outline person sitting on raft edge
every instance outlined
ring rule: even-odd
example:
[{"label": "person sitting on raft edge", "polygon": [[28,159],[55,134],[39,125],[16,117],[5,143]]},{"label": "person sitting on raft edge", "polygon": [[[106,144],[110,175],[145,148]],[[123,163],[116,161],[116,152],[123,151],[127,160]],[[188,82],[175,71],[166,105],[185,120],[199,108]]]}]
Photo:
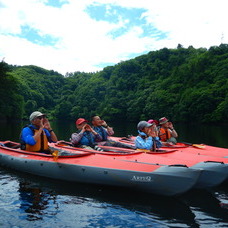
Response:
[{"label": "person sitting on raft edge", "polygon": [[139,135],[137,136],[135,140],[135,144],[137,149],[144,149],[149,150],[156,151],[156,149],[161,147],[162,145],[161,141],[159,140],[158,133],[156,126],[154,123],[149,123],[146,121],[140,121],[137,126],[138,131]]},{"label": "person sitting on raft edge", "polygon": [[113,147],[118,147],[131,149],[135,149],[135,146],[126,144],[112,140],[111,140],[107,137],[110,136],[114,134],[114,131],[112,127],[108,126],[109,125],[105,122],[107,121],[101,120],[102,119],[98,116],[96,115],[92,117],[93,130],[94,129],[100,136],[101,134],[102,139],[99,143],[98,141],[98,145],[110,146]]},{"label": "person sitting on raft edge", "polygon": [[159,119],[159,127],[160,125],[159,133],[159,137],[162,142],[164,145],[168,144],[168,145],[172,144],[176,144],[177,142],[176,137],[177,139],[178,135],[176,131],[173,126],[172,122],[168,122],[170,121],[165,117],[163,117]]},{"label": "person sitting on raft edge", "polygon": [[96,146],[96,142],[102,140],[102,137],[94,130],[92,128],[88,123],[88,121],[83,118],[78,118],[75,123],[78,130],[78,132],[72,134],[70,140],[74,147],[81,147],[87,149],[94,149],[101,150]]},{"label": "person sitting on raft edge", "polygon": [[23,128],[21,134],[20,138],[21,144],[21,149],[23,150],[35,152],[52,153],[49,149],[48,142],[57,142],[58,140],[56,135],[51,127],[50,123],[47,118],[46,115],[38,111],[35,111],[30,115],[29,119],[31,123],[31,124]]}]

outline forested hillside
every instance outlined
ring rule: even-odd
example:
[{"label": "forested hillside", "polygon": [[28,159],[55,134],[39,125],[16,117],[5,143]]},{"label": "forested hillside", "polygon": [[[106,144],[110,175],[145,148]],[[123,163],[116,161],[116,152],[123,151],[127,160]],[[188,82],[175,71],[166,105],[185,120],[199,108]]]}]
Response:
[{"label": "forested hillside", "polygon": [[120,120],[134,121],[151,118],[157,119],[164,116],[176,121],[213,122],[219,122],[223,123],[228,121],[228,46],[226,43],[206,49],[202,48],[196,49],[192,47],[184,48],[180,45],[175,49],[169,49],[165,48],[157,51],[152,51],[147,54],[143,55],[131,60],[122,62],[114,66],[105,67],[101,72],[92,73],[74,72],[64,76],[56,72],[46,70],[36,66],[11,66],[4,62],[0,63],[0,92],[1,96],[0,105],[0,117],[4,119],[21,118],[27,118],[30,113],[35,110],[39,110],[47,113],[54,118],[61,119],[74,119],[80,117],[90,118],[91,115],[98,114],[107,119],[112,120],[116,119]]}]

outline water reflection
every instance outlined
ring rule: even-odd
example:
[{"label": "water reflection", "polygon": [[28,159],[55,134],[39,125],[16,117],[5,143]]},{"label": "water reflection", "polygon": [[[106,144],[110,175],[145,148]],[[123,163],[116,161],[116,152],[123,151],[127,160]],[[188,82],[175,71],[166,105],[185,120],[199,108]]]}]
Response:
[{"label": "water reflection", "polygon": [[194,215],[188,206],[177,198],[167,197],[162,197],[144,193],[138,192],[129,192],[129,190],[110,187],[103,187],[93,186],[79,185],[77,184],[75,189],[72,188],[72,186],[66,185],[60,189],[58,186],[58,194],[63,195],[67,195],[76,196],[82,199],[92,199],[98,204],[100,204],[95,207],[103,206],[106,210],[110,209],[113,213],[113,211],[125,209],[125,214],[137,214],[144,217],[144,220],[140,220],[144,225],[151,222],[164,224],[169,223],[178,224],[176,223],[189,224],[194,224]]},{"label": "water reflection", "polygon": [[54,226],[58,222],[58,226],[79,227],[105,227],[109,226],[122,227],[202,227],[207,225],[221,227],[228,224],[228,209],[223,206],[228,200],[228,186],[224,185],[209,191],[203,190],[193,190],[181,196],[175,197],[167,197],[138,192],[131,191],[124,189],[109,187],[104,187],[91,185],[66,183],[39,177],[18,173],[0,168],[0,182],[2,197],[3,199],[4,187],[8,185],[5,191],[5,195],[10,188],[11,193],[7,197],[9,201],[12,201],[11,205],[3,204],[5,210],[14,206],[6,215],[12,218],[9,225],[14,225],[21,221],[36,222],[37,226],[45,223]]},{"label": "water reflection", "polygon": [[45,211],[49,211],[50,212],[49,206],[50,204],[55,205],[56,208],[55,208],[54,212],[49,213],[49,215],[56,215],[58,209],[58,205],[56,203],[56,195],[52,194],[52,192],[50,191],[44,191],[40,188],[38,186],[34,186],[34,184],[30,182],[22,180],[23,181],[19,182],[19,186],[18,190],[20,198],[19,199],[21,203],[20,210],[24,211],[26,214],[26,219],[30,221],[37,220],[42,220],[44,214],[46,215]]},{"label": "water reflection", "polygon": [[[196,220],[199,224],[203,225],[209,224],[213,227],[213,224],[217,226],[216,224],[218,221],[221,227],[226,224],[227,226],[228,222],[228,210],[222,206],[223,203],[217,197],[218,193],[216,190],[219,188],[214,188],[216,189],[204,190],[193,190],[180,197],[192,210],[192,211],[196,216]],[[225,196],[226,200],[228,200],[228,193],[226,190]],[[225,187],[224,186],[226,185],[220,187],[220,189]]]},{"label": "water reflection", "polygon": [[[49,218],[56,220],[59,216],[64,217],[63,222],[59,221],[59,225],[64,224],[67,215],[69,219],[68,223],[72,220],[72,216],[77,219],[79,224],[83,224],[87,227],[106,227],[115,224],[118,226],[147,227],[153,224],[158,227],[162,227],[171,224],[174,226],[187,224],[189,226],[196,225],[194,220],[195,216],[188,205],[177,198],[156,196],[139,192],[134,192],[123,189],[80,184],[71,184],[23,174],[14,174],[14,172],[8,171],[17,178],[18,183],[18,187],[20,210],[20,220],[37,221],[47,220]],[[49,219],[49,223],[55,222]]]}]

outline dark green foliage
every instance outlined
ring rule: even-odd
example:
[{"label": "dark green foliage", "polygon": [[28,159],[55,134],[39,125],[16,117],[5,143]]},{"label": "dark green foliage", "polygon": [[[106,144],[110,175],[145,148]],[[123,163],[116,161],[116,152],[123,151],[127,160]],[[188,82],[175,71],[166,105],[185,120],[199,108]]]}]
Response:
[{"label": "dark green foliage", "polygon": [[3,119],[7,120],[8,119],[18,119],[22,118],[23,113],[24,109],[24,105],[23,98],[19,91],[19,84],[18,80],[14,77],[12,76],[11,72],[10,72],[12,68],[6,63],[4,61],[0,62],[0,116],[1,120]]},{"label": "dark green foliage", "polygon": [[21,67],[15,67],[11,73],[14,77],[18,79],[19,83],[19,90],[24,99],[25,106],[24,113],[24,118],[28,118],[31,112],[38,110],[49,113],[54,110],[57,104],[57,100],[60,96],[59,91],[64,86],[65,82],[64,77],[58,73],[53,71],[49,71],[39,67],[35,66],[25,66]]},{"label": "dark green foliage", "polygon": [[93,73],[85,73],[81,72],[69,73],[64,77],[56,72],[46,70],[36,66],[12,67],[3,62],[0,64],[0,94],[3,98],[0,102],[1,113],[0,114],[2,118],[14,118],[15,110],[19,119],[24,112],[24,117],[28,118],[29,114],[35,110],[41,110],[58,119],[75,119],[81,117],[88,119],[93,115],[99,115],[108,120],[121,120],[134,121],[151,119],[156,119],[165,116],[175,121],[208,122],[228,122],[228,45],[224,44],[212,47],[207,50],[202,48],[196,49],[191,46],[185,50],[180,43],[176,49],[170,49],[164,48],[157,51],[152,51],[147,54],[143,55],[131,60],[122,62],[114,66],[106,67],[101,72]]}]

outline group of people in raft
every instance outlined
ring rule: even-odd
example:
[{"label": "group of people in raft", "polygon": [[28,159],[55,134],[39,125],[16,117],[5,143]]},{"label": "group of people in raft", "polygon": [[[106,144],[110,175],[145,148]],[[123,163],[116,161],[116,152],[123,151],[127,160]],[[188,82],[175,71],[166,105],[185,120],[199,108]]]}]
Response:
[{"label": "group of people in raft", "polygon": [[[70,140],[73,146],[77,147],[81,147],[89,149],[103,150],[98,145],[103,145],[107,146],[127,148],[134,149],[138,149],[155,150],[163,145],[171,145],[176,144],[178,135],[171,122],[165,117],[160,118],[158,122],[157,120],[140,121],[137,126],[138,131],[138,135],[135,140],[135,145],[132,145],[123,143],[109,139],[109,135],[110,136],[114,135],[114,131],[112,127],[108,126],[108,124],[98,116],[93,116],[91,120],[92,126],[89,125],[87,120],[83,118],[76,119],[76,127],[78,131],[72,134]],[[50,124],[46,115],[38,111],[34,111],[29,118],[31,124],[23,128],[21,134],[20,138],[21,142],[21,149],[24,150],[36,152],[51,153],[48,146],[48,142],[56,142],[58,141],[57,137]]]}]

